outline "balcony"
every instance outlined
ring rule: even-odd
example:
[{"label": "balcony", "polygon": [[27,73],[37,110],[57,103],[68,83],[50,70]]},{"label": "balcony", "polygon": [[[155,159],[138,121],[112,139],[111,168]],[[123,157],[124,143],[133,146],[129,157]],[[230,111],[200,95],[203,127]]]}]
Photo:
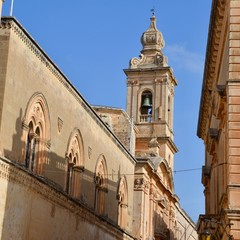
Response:
[{"label": "balcony", "polygon": [[150,114],[143,114],[141,115],[140,116],[140,123],[151,123],[152,121],[152,115]]}]

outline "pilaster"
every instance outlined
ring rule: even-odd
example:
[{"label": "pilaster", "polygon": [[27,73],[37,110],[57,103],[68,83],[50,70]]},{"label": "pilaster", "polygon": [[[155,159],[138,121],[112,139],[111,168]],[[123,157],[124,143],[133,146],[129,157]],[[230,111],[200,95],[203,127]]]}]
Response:
[{"label": "pilaster", "polygon": [[236,80],[240,81],[240,0],[230,0],[229,29],[229,76],[229,80]]},{"label": "pilaster", "polygon": [[239,166],[240,158],[240,102],[240,80],[235,82],[228,82],[228,104],[227,108],[228,112],[227,117],[228,115],[228,151],[229,169],[229,180],[228,184],[229,192],[229,202],[232,208],[240,208],[240,202],[239,204],[240,194],[240,164]]},{"label": "pilaster", "polygon": [[240,194],[240,164],[239,166],[240,158],[240,0],[230,0],[229,17],[229,79],[227,83],[227,98],[228,136],[228,148],[229,172],[229,180],[228,185],[229,203],[231,209],[236,209],[240,208],[240,202],[239,204]]},{"label": "pilaster", "polygon": [[[10,33],[9,29],[4,26],[2,21],[0,21],[0,51],[1,55],[0,60],[0,136],[1,134],[1,127],[3,107],[4,96],[5,88],[5,83],[7,71],[7,65],[9,50]],[[2,5],[3,1],[1,0],[0,0],[0,16],[1,14]],[[1,140],[0,141],[0,155],[2,155],[2,147]],[[5,139],[2,137],[1,137],[0,139]],[[1,15],[0,18],[1,20]]]}]

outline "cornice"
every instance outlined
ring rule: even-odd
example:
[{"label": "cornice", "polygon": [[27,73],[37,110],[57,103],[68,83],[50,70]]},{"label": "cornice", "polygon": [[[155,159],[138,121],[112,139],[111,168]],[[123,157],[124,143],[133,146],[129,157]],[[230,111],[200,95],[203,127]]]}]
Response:
[{"label": "cornice", "polygon": [[163,73],[167,72],[170,78],[171,78],[171,82],[176,86],[178,85],[178,82],[174,75],[172,68],[170,66],[166,66],[166,67],[146,68],[142,68],[130,69],[123,69],[124,72],[127,77],[130,77],[136,75],[149,75],[149,73],[159,74],[163,75]]},{"label": "cornice", "polygon": [[213,89],[213,85],[215,77],[217,65],[217,59],[219,52],[221,34],[223,26],[223,22],[224,14],[226,8],[227,2],[226,0],[213,0],[212,5],[209,28],[208,37],[205,60],[204,72],[202,88],[200,106],[199,112],[198,127],[197,134],[200,138],[204,139],[204,133],[206,133],[208,117],[208,110],[211,105],[210,100],[211,102],[211,94]]},{"label": "cornice", "polygon": [[68,91],[79,103],[88,113],[95,121],[100,127],[113,141],[116,144],[132,163],[135,163],[135,159],[113,133],[106,127],[104,123],[98,115],[77,90],[72,84],[69,79],[65,76],[57,66],[48,56],[32,37],[30,35],[21,25],[15,18],[11,17],[3,17],[0,25],[0,29],[8,29],[15,33],[19,38],[33,53],[56,78]]},{"label": "cornice", "polygon": [[176,145],[172,139],[171,137],[160,137],[157,139],[162,140],[168,141],[167,142],[171,148],[174,153],[177,153],[179,151]]}]

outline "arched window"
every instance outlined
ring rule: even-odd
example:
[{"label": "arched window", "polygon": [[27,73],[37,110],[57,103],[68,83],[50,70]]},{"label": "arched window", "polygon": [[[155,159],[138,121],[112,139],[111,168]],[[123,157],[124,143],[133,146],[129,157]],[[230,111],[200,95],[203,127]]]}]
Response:
[{"label": "arched window", "polygon": [[148,91],[144,91],[141,96],[141,106],[140,111],[141,113],[140,118],[140,122],[152,122],[152,94],[151,92],[147,90]]},{"label": "arched window", "polygon": [[66,153],[66,167],[67,165],[66,172],[66,178],[65,191],[69,194],[76,198],[80,198],[81,179],[82,173],[84,169],[83,164],[83,144],[81,135],[79,130],[75,129],[72,133],[69,139],[68,145]]},{"label": "arched window", "polygon": [[125,229],[126,227],[127,212],[128,202],[128,197],[127,182],[125,177],[122,177],[119,182],[117,197],[118,203],[118,224],[121,228]]},{"label": "arched window", "polygon": [[98,214],[103,215],[105,214],[105,209],[106,193],[108,192],[107,181],[107,170],[106,161],[103,155],[101,155],[98,160],[97,162],[95,175],[94,179],[95,183],[95,209]]},{"label": "arched window", "polygon": [[41,93],[35,93],[32,97],[28,103],[23,121],[23,133],[22,140],[24,144],[23,151],[23,162],[26,168],[33,172],[38,174],[43,175],[47,158],[47,153],[50,146],[50,120],[49,113],[46,101],[44,97]]}]

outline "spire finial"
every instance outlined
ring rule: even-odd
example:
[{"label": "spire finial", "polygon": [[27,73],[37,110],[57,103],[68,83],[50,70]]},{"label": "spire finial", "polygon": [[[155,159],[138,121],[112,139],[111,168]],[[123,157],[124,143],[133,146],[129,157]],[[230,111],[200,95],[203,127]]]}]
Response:
[{"label": "spire finial", "polygon": [[152,16],[155,16],[155,8],[153,7],[150,11],[152,12]]}]

